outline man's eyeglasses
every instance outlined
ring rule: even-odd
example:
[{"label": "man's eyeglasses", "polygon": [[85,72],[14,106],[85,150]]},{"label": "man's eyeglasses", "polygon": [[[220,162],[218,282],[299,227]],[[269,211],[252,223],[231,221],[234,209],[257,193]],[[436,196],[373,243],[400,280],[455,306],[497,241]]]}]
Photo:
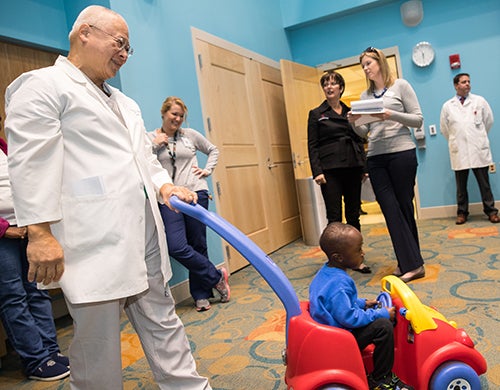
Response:
[{"label": "man's eyeglasses", "polygon": [[119,51],[124,50],[127,52],[128,56],[132,56],[134,49],[130,46],[129,42],[126,38],[120,37],[116,37],[113,35],[109,33],[94,25],[89,25],[89,27],[93,28],[113,38],[113,39],[117,44],[119,48],[118,49]]}]

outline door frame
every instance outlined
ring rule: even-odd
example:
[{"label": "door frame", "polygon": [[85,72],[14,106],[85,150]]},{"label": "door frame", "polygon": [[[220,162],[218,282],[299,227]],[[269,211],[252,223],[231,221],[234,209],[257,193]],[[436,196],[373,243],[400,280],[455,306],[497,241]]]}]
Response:
[{"label": "door frame", "polygon": [[[343,67],[359,64],[359,55],[354,56],[342,59],[327,62],[327,63],[320,64],[315,67],[323,71],[332,70]],[[380,49],[386,56],[390,56],[394,55],[396,59],[397,68],[399,77],[403,78],[402,66],[401,66],[399,50],[398,46],[394,46],[384,49]]]},{"label": "door frame", "polygon": [[[193,49],[195,46],[196,39],[199,39],[205,41],[210,44],[226,49],[242,56],[257,60],[257,61],[265,64],[275,68],[279,70],[280,68],[279,62],[270,59],[258,53],[257,53],[233,43],[194,27],[191,26],[191,32]],[[195,52],[193,50],[196,65],[200,61]],[[199,76],[199,68],[197,65],[196,68],[197,76]]]}]

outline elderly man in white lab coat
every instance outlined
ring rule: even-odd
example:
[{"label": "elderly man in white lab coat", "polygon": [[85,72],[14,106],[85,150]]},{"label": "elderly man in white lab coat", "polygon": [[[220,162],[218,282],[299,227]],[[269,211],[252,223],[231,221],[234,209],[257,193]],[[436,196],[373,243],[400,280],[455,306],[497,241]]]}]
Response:
[{"label": "elderly man in white lab coat", "polygon": [[182,323],[175,313],[175,306],[167,283],[171,275],[162,221],[157,205],[157,200],[166,202],[173,193],[186,202],[195,201],[196,195],[184,188],[173,186],[170,178],[157,160],[146,137],[140,110],[135,102],[105,82],[116,74],[132,53],[129,42],[128,26],[120,15],[104,7],[90,6],[80,13],[70,33],[70,50],[67,58],[60,56],[54,66],[22,74],[6,90],[6,131],[10,148],[9,163],[15,209],[19,226],[28,226],[29,278],[47,285],[57,281],[63,289],[74,324],[74,337],[69,352],[71,368],[71,389],[121,389],[120,313],[123,307],[139,336],[156,381],[161,389],[211,389],[207,379],[198,375]]},{"label": "elderly man in white lab coat", "polygon": [[457,214],[456,225],[466,223],[469,212],[469,203],[467,185],[469,170],[472,169],[478,183],[483,203],[483,212],[487,215],[490,222],[499,224],[500,220],[489,181],[489,165],[493,163],[488,134],[493,124],[493,112],[485,99],[478,95],[471,94],[470,77],[468,73],[460,73],[455,76],[453,80],[457,95],[445,102],[442,108],[440,118],[440,128],[442,133],[448,141],[451,167],[455,172],[457,195]]}]

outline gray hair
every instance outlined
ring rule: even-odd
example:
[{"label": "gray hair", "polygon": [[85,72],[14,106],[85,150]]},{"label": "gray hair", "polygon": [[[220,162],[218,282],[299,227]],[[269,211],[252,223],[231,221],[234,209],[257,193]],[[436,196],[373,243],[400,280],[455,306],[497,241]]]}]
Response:
[{"label": "gray hair", "polygon": [[124,20],[122,16],[116,12],[108,8],[102,6],[96,5],[91,5],[82,10],[75,21],[69,34],[69,40],[71,41],[76,34],[81,25],[85,23],[91,25],[102,26],[103,22],[107,22],[112,19],[117,18]]}]

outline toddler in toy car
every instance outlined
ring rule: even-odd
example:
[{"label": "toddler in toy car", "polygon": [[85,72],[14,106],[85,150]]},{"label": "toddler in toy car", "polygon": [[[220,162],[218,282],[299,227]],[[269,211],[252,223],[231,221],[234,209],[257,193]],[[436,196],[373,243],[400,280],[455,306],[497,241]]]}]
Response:
[{"label": "toddler in toy car", "polygon": [[314,278],[309,288],[310,302],[310,313],[313,319],[322,324],[338,327],[351,331],[361,351],[370,344],[375,344],[373,356],[374,369],[367,379],[371,390],[413,390],[413,388],[400,380],[392,371],[394,360],[394,350],[393,321],[395,317],[395,307],[378,307],[378,300],[368,300],[359,298],[354,280],[347,274],[346,269],[356,269],[364,261],[363,238],[360,232],[350,225],[335,222],[328,225],[323,232],[320,239],[320,247],[329,260],[323,265]]}]

